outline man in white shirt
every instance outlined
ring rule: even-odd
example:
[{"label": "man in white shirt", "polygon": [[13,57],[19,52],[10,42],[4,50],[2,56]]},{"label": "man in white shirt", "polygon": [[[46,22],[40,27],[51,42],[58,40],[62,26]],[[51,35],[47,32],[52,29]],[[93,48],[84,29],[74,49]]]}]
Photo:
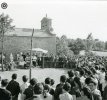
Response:
[{"label": "man in white shirt", "polygon": [[23,93],[24,92],[26,88],[29,88],[27,87],[31,84],[26,81],[28,81],[28,77],[25,75],[22,77],[23,83],[20,87],[21,89],[21,93]]}]

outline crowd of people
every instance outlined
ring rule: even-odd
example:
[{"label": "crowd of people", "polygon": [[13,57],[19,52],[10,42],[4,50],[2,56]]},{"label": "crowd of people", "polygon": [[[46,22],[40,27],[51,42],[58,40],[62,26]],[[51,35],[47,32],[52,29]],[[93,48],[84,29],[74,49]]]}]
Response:
[{"label": "crowd of people", "polygon": [[[43,67],[44,64],[44,67],[53,68],[69,68],[88,66],[92,66],[97,65],[104,66],[106,69],[107,65],[107,57],[93,56],[79,56],[81,55],[69,57],[65,56],[61,56],[50,54],[51,55],[47,54],[39,56],[35,54],[33,54],[32,57],[32,64],[34,67],[38,66]],[[18,57],[17,61],[18,61],[21,68],[21,66],[23,67],[24,65],[24,68],[28,67],[29,69],[30,55],[28,53],[26,54],[22,54]],[[22,66],[21,64],[22,62]]]},{"label": "crowd of people", "polygon": [[[12,76],[12,80],[10,81],[7,80],[9,79],[1,79],[0,94],[0,100],[18,100],[18,97],[19,99],[20,100],[107,100],[107,61],[107,57],[93,56],[77,56],[69,57],[63,56],[65,57],[55,56],[57,57],[52,56],[50,56],[54,58],[51,59],[54,63],[51,64],[53,65],[55,69],[56,68],[60,67],[61,68],[69,68],[68,75],[69,76],[65,75],[60,76],[60,83],[55,86],[55,79],[51,79],[51,76],[46,78],[42,83],[38,82],[38,81],[35,77],[33,78],[28,82],[29,78],[25,75],[24,74],[22,78],[23,84],[19,84],[19,82],[17,82],[17,74],[13,74]],[[27,58],[27,56],[21,55],[22,58],[19,59],[26,60]],[[47,60],[48,58],[48,61],[50,57],[49,56],[44,58]],[[19,94],[21,95],[20,98],[19,98]],[[36,60],[38,59],[34,57]],[[52,67],[51,65],[49,66]]]},{"label": "crowd of people", "polygon": [[[38,82],[38,81],[35,77],[30,80],[30,82],[28,82],[28,77],[25,75],[24,74],[22,78],[23,84],[19,84],[17,81],[17,74],[13,74],[12,76],[12,80],[9,82],[8,83],[8,79],[3,79],[1,80],[0,95],[0,100],[18,100],[18,97],[19,99],[20,100],[107,100],[107,81],[106,62],[106,57],[98,57],[94,56],[88,57],[79,56],[72,59],[76,60],[75,61],[75,63],[71,69],[67,72],[68,76],[66,75],[64,75],[60,76],[60,83],[55,86],[55,80],[50,77],[47,77],[42,83]],[[19,98],[19,94],[21,94],[20,98]]]},{"label": "crowd of people", "polygon": [[[45,67],[50,68],[72,68],[76,67],[91,66],[97,66],[95,65],[104,66],[106,69],[107,65],[107,57],[91,56],[79,56],[81,55],[69,57],[67,56],[61,56],[50,54],[39,54],[39,55],[35,53],[33,53],[31,58],[30,59],[30,54],[28,53],[24,53],[20,52],[22,53],[18,53],[16,57],[11,54],[10,53],[10,58],[9,63],[6,64],[8,65],[4,64],[7,66],[7,70],[10,70],[15,68],[13,67],[18,68],[29,68],[30,64],[30,60],[32,59],[32,67],[39,67],[44,68],[42,67],[47,68]],[[4,63],[6,62],[4,58]]]}]

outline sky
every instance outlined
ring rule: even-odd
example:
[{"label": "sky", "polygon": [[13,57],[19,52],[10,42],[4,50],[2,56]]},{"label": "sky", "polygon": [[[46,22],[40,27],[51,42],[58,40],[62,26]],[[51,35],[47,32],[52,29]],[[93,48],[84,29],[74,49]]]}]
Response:
[{"label": "sky", "polygon": [[102,41],[107,41],[107,1],[105,0],[64,0],[0,0],[0,4],[4,2],[6,2],[8,5],[7,9],[2,9],[0,6],[0,14],[2,13],[7,14],[13,19],[13,23],[12,24],[16,26],[18,28],[31,28],[40,29],[41,27],[41,23],[39,22],[43,19],[42,18],[46,16],[52,19],[52,26],[56,35],[60,37],[63,35],[66,35],[68,39],[69,38],[73,39],[80,38],[84,39],[87,38],[88,34],[92,33],[94,39],[98,39]]}]

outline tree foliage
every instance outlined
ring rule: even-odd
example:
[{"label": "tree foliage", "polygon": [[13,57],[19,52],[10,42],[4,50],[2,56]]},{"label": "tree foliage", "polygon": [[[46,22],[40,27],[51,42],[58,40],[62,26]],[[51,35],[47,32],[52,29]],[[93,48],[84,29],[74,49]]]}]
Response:
[{"label": "tree foliage", "polygon": [[56,43],[57,41],[56,46],[57,55],[64,57],[63,56],[73,55],[73,52],[70,50],[69,50],[67,38],[64,34],[61,38],[57,38],[57,39]]},{"label": "tree foliage", "polygon": [[[73,54],[78,55],[81,50],[86,50],[87,52],[91,50],[97,51],[95,50],[100,51],[104,51],[106,49],[107,51],[107,42],[100,41],[97,39],[79,39],[81,38],[73,39],[67,39],[67,38],[64,34],[61,38],[57,38],[57,46],[56,44],[57,48],[57,54],[60,55],[67,55],[75,53]],[[69,52],[74,52],[72,53]]]},{"label": "tree foliage", "polygon": [[4,15],[3,12],[0,16],[0,34],[1,40],[2,44],[1,42],[2,46],[1,45],[2,49],[1,50],[2,54],[1,58],[2,68],[2,72],[4,69],[3,65],[3,61],[4,47],[4,34],[9,31],[14,29],[14,25],[13,27],[11,24],[13,20],[7,15]]},{"label": "tree foliage", "polygon": [[97,40],[99,39],[95,39],[93,42],[93,48],[92,46],[93,50],[98,51],[104,51],[105,49],[105,43],[102,41]]},{"label": "tree foliage", "polygon": [[70,44],[68,45],[71,51],[72,50],[74,53],[75,54],[77,54],[75,55],[79,54],[80,51],[85,49],[85,44],[83,40],[78,38],[79,39],[77,39],[68,43]]},{"label": "tree foliage", "polygon": [[105,43],[105,50],[107,50],[107,40]]},{"label": "tree foliage", "polygon": [[14,21],[8,16],[10,15],[4,15],[3,12],[0,16],[0,33],[4,32],[5,33],[9,31],[14,29],[15,26],[13,26],[10,24]]}]

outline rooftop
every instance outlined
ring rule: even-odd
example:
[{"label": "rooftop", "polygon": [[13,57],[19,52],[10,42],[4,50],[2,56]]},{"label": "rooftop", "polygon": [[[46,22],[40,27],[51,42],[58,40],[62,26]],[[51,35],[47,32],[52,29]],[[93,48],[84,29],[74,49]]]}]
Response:
[{"label": "rooftop", "polygon": [[[14,28],[16,29],[6,33],[7,36],[31,36],[32,35],[32,31],[33,29],[27,28]],[[51,32],[44,30],[38,29],[34,29],[34,33],[34,35],[32,36],[37,37],[49,37],[54,36],[56,35],[52,32]]]}]

